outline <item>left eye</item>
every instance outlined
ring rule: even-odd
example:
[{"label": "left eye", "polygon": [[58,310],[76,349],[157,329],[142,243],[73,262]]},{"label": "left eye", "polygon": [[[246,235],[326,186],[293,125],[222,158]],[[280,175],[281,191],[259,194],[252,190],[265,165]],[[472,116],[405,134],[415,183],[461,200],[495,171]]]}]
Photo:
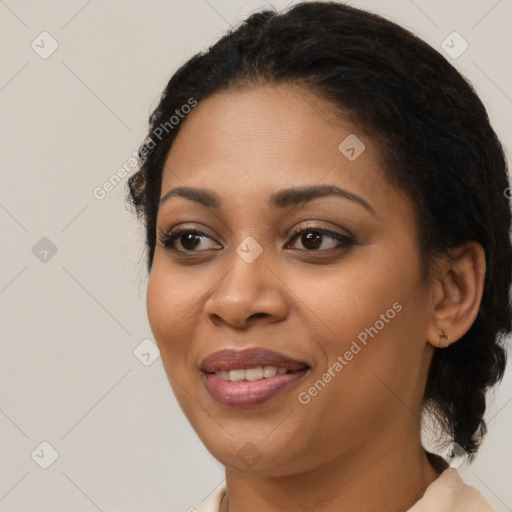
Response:
[{"label": "left eye", "polygon": [[[323,228],[307,227],[302,227],[296,230],[292,240],[300,240],[305,249],[299,249],[301,250],[312,251],[342,248],[353,244],[353,240],[349,236],[334,232]],[[324,245],[324,239],[327,238],[335,242],[326,247]]]}]

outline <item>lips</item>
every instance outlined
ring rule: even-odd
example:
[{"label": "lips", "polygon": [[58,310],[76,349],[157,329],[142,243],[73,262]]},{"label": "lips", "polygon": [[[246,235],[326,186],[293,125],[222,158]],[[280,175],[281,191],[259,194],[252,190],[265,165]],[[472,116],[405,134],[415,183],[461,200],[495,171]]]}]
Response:
[{"label": "lips", "polygon": [[206,373],[214,373],[218,371],[228,371],[238,369],[247,369],[262,366],[273,366],[279,368],[284,368],[290,371],[298,371],[310,366],[306,362],[293,359],[274,351],[260,348],[249,348],[242,350],[225,349],[216,352],[207,357],[200,366],[201,370]]},{"label": "lips", "polygon": [[225,349],[214,353],[206,358],[199,367],[203,373],[205,385],[211,397],[219,404],[230,407],[255,406],[267,401],[276,395],[291,387],[305,376],[310,368],[306,362],[293,359],[277,352],[259,348],[251,348],[242,350]]}]

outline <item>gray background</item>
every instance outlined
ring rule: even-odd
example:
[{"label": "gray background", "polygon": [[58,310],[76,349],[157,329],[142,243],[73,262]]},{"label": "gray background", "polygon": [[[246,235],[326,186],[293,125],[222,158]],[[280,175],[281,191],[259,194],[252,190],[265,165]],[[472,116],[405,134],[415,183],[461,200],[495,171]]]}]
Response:
[{"label": "gray background", "polygon": [[[0,191],[1,253],[0,280],[1,355],[0,364],[0,511],[183,511],[201,504],[223,481],[223,470],[194,435],[174,399],[155,347],[148,339],[152,337],[146,317],[142,229],[123,204],[125,179],[99,200],[93,193],[124,165],[133,172],[129,159],[145,136],[147,118],[172,72],[186,59],[218,38],[228,27],[265,2],[234,0],[149,1],[135,0],[0,0],[0,54],[1,160],[2,184]],[[442,52],[441,43],[455,30],[470,44],[463,54],[450,60],[471,80],[488,109],[492,124],[506,146],[510,146],[512,109],[512,0],[364,0],[348,2],[385,15],[408,28]],[[464,479],[481,490],[498,512],[512,511],[512,380],[509,368],[503,383],[491,397],[488,411],[489,433],[474,465],[459,467]],[[453,51],[462,50],[461,41],[450,39]],[[52,462],[52,449],[41,442],[49,443],[59,456]],[[280,8],[291,2],[273,2]],[[59,47],[49,56],[55,40]]]}]

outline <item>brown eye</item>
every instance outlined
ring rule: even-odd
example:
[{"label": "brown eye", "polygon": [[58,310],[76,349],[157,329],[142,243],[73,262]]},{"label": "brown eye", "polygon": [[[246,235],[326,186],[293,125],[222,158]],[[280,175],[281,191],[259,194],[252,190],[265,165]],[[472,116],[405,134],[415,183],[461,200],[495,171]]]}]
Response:
[{"label": "brown eye", "polygon": [[208,240],[212,241],[214,246],[204,248],[201,250],[216,249],[221,247],[213,241],[209,236],[197,230],[183,229],[166,234],[160,238],[161,243],[167,248],[179,252],[199,252],[201,251],[196,249],[201,246],[202,243]]},{"label": "brown eye", "polygon": [[[318,227],[302,227],[296,230],[292,240],[299,240],[304,248],[299,250],[305,250],[309,252],[341,248],[351,245],[355,242],[348,236]],[[324,242],[330,239],[331,242]]]}]

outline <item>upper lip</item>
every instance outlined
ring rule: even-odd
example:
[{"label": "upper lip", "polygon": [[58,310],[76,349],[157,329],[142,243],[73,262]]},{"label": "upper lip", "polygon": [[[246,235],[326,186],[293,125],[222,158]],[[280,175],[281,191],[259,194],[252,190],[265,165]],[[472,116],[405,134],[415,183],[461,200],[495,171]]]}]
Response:
[{"label": "upper lip", "polygon": [[256,347],[241,350],[225,349],[215,352],[204,359],[200,367],[203,372],[210,373],[221,371],[228,371],[234,369],[247,369],[262,366],[272,366],[285,368],[294,372],[309,366],[305,361],[296,360],[274,351]]}]

